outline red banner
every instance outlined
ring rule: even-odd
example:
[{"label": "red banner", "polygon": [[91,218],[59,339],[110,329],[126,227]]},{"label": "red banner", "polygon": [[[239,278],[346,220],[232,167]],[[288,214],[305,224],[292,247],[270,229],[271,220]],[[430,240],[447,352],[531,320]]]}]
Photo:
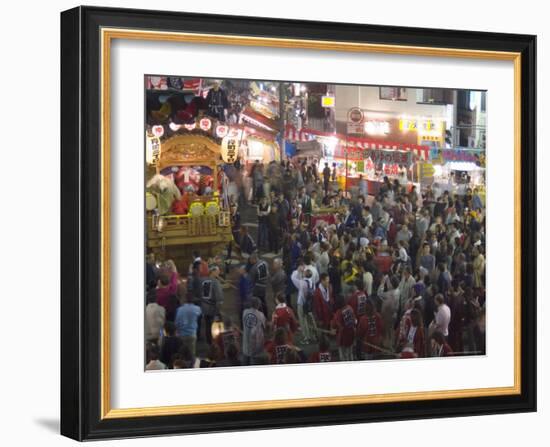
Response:
[{"label": "red banner", "polygon": [[392,150],[411,151],[415,153],[423,160],[429,160],[429,147],[424,145],[408,144],[384,141],[366,138],[347,136],[340,134],[319,131],[314,129],[305,128],[298,130],[293,125],[287,125],[285,129],[285,139],[292,141],[309,141],[317,136],[324,137],[330,137],[338,139],[338,144],[347,148],[348,153],[355,149],[359,151],[367,149],[379,149]]}]

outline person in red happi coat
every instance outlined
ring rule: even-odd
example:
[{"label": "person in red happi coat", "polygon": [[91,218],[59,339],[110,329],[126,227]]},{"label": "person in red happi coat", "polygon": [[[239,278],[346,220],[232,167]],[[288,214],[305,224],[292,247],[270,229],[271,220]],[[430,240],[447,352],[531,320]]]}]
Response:
[{"label": "person in red happi coat", "polygon": [[279,327],[275,332],[273,343],[269,344],[266,348],[272,364],[285,364],[288,351],[291,350],[296,349],[288,339],[288,333],[285,327]]},{"label": "person in red happi coat", "polygon": [[276,330],[282,327],[287,330],[288,338],[289,342],[292,343],[294,334],[295,334],[299,327],[296,317],[292,309],[287,306],[285,297],[282,293],[276,296],[276,306],[274,312],[273,310],[272,319],[273,329]]},{"label": "person in red happi coat", "polygon": [[226,316],[223,321],[224,325],[224,331],[218,334],[214,340],[218,347],[221,354],[221,358],[225,359],[227,355],[227,351],[230,345],[235,345],[238,350],[241,345],[241,332],[238,326],[233,324],[231,318]]},{"label": "person in red happi coat", "polygon": [[405,348],[411,348],[415,354],[415,357],[426,357],[426,342],[425,331],[421,313],[418,309],[414,308],[410,310],[409,318],[403,323],[405,324],[404,331],[404,337],[401,341],[402,351],[405,351]]},{"label": "person in red happi coat", "polygon": [[441,332],[437,331],[431,335],[431,357],[442,357],[453,356],[454,354],[451,347],[446,341],[444,336]]},{"label": "person in red happi coat", "polygon": [[376,347],[381,347],[383,332],[383,323],[381,315],[376,311],[372,302],[368,300],[365,306],[365,313],[359,320],[357,331],[357,336],[361,342],[362,360],[368,360],[372,359],[381,352]]},{"label": "person in red happi coat", "polygon": [[353,309],[356,316],[358,320],[366,313],[366,306],[368,299],[367,293],[362,289],[362,281],[358,280],[356,284],[356,289],[351,296],[349,303]]},{"label": "person in red happi coat", "polygon": [[357,322],[354,312],[350,305],[345,303],[343,296],[338,296],[335,302],[336,311],[331,322],[331,328],[336,330],[336,336],[339,352],[339,361],[350,361],[354,360],[353,347],[355,339],[355,335]]},{"label": "person in red happi coat", "polygon": [[329,275],[323,272],[320,276],[320,281],[318,286],[315,290],[313,297],[313,311],[318,327],[325,330],[329,330],[332,317],[332,310],[334,306],[334,298],[332,286],[330,284]]},{"label": "person in red happi coat", "polygon": [[330,344],[328,339],[325,335],[321,335],[319,342],[319,350],[311,354],[309,358],[309,363],[315,363],[332,362],[332,356],[329,348]]}]

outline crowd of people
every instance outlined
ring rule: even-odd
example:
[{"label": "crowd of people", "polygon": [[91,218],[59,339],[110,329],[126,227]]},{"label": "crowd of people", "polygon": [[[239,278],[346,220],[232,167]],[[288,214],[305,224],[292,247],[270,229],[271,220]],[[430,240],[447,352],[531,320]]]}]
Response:
[{"label": "crowd of people", "polygon": [[[421,193],[402,176],[391,181],[387,176],[376,195],[370,195],[365,181],[352,193],[339,190],[331,166],[312,163],[271,162],[266,167],[257,162],[247,168],[239,166],[233,178],[235,184],[230,203],[234,240],[224,254],[208,260],[195,253],[186,272],[178,273],[173,261],[157,265],[151,257],[147,264],[146,349],[146,369],[181,368],[430,357],[485,354],[485,209],[483,201],[474,187],[459,195],[426,187]],[[223,311],[228,292],[224,287],[230,287],[236,310],[233,315]],[[197,353],[197,339],[206,340],[207,352]],[[244,215],[253,215],[256,222],[245,222]],[[318,214],[327,210],[327,218],[318,220]],[[233,258],[240,261],[236,267],[228,261]]]},{"label": "crowd of people", "polygon": [[237,124],[241,113],[250,102],[251,96],[250,88],[241,83],[229,82],[225,82],[228,84],[226,88],[227,92],[228,106],[227,113],[225,121],[229,124]]}]

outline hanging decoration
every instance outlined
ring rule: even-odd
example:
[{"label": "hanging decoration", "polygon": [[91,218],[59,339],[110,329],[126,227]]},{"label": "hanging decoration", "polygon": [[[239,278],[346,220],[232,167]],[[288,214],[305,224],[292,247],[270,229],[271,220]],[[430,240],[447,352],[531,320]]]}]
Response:
[{"label": "hanging decoration", "polygon": [[216,127],[216,136],[219,138],[223,138],[227,135],[229,131],[229,127],[226,125],[219,125],[217,126]]},{"label": "hanging decoration", "polygon": [[345,150],[349,153],[353,151],[361,151],[365,149],[373,149],[396,150],[410,152],[414,154],[423,160],[430,160],[430,148],[425,145],[403,143],[383,141],[370,138],[358,137],[327,132],[323,132],[307,128],[298,129],[291,125],[287,125],[285,129],[285,140],[294,142],[303,141],[309,141],[321,137],[330,138],[334,140],[335,152],[335,157],[338,150],[343,155]]},{"label": "hanging decoration", "polygon": [[164,134],[164,127],[161,125],[156,125],[152,127],[152,132],[155,137],[159,138],[163,136]]},{"label": "hanging decoration", "polygon": [[204,131],[208,131],[211,129],[212,125],[212,121],[208,118],[202,118],[199,122],[199,124],[200,128]]}]

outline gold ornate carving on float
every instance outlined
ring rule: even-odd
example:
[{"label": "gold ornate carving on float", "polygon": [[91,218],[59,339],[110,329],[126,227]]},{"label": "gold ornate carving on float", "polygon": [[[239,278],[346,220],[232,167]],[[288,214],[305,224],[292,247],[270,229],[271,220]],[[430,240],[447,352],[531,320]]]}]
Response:
[{"label": "gold ornate carving on float", "polygon": [[174,135],[162,143],[162,148],[160,158],[157,165],[159,171],[169,166],[176,166],[192,164],[202,164],[210,166],[216,165],[220,163],[220,146],[209,138],[202,135],[190,134]]}]

